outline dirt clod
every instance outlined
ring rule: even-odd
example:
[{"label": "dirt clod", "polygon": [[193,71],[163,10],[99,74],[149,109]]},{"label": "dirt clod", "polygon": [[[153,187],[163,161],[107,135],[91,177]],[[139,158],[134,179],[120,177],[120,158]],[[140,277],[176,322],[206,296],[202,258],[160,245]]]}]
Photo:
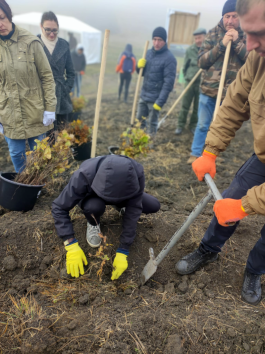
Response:
[{"label": "dirt clod", "polygon": [[183,293],[186,293],[188,289],[188,285],[187,282],[183,282],[178,285],[178,289]]},{"label": "dirt clod", "polygon": [[168,337],[168,341],[167,344],[165,348],[164,354],[182,354],[183,352],[183,350],[181,338],[178,334],[173,334],[175,335],[171,335]]},{"label": "dirt clod", "polygon": [[69,330],[73,330],[77,327],[78,323],[76,320],[74,320],[70,322],[67,326],[67,327]]},{"label": "dirt clod", "polygon": [[233,328],[228,328],[227,333],[229,337],[234,338],[235,337],[237,333],[236,332]]},{"label": "dirt clod", "polygon": [[170,294],[175,293],[175,290],[174,283],[169,283],[165,285],[165,291]]},{"label": "dirt clod", "polygon": [[88,303],[89,301],[89,296],[90,295],[87,294],[83,295],[83,296],[78,299],[80,300],[78,300],[81,305],[84,305]]},{"label": "dirt clod", "polygon": [[6,270],[12,271],[16,269],[17,267],[17,263],[15,259],[12,255],[8,255],[10,256],[5,257],[3,261],[3,265]]}]

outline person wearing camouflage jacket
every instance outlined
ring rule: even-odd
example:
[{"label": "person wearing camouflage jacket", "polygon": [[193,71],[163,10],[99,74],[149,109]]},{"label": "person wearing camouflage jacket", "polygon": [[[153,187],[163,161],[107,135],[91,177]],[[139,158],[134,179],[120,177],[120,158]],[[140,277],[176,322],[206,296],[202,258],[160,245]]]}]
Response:
[{"label": "person wearing camouflage jacket", "polygon": [[[194,134],[194,133],[198,119],[198,111],[200,88],[200,75],[192,85],[185,95],[182,102],[182,107],[178,117],[178,127],[175,132],[175,134],[180,135],[182,132],[186,124],[188,115],[192,101],[193,103],[193,111],[190,118],[189,127],[190,131]],[[198,62],[198,54],[201,46],[205,38],[206,32],[205,28],[197,28],[193,33],[195,43],[193,44],[186,50],[183,68],[183,72],[186,83],[185,88],[187,86],[197,73],[199,71]]]},{"label": "person wearing camouflage jacket", "polygon": [[216,27],[209,31],[199,53],[198,60],[199,67],[204,69],[202,76],[200,89],[201,91],[200,95],[198,120],[191,149],[191,156],[187,163],[191,163],[201,156],[205,142],[206,136],[213,117],[222,70],[225,52],[228,43],[232,39],[232,44],[230,53],[222,99],[223,100],[229,86],[235,79],[238,71],[244,64],[247,58],[248,54],[246,47],[246,38],[240,26],[238,15],[236,12],[236,0],[228,0],[225,4],[222,12],[223,17]]}]

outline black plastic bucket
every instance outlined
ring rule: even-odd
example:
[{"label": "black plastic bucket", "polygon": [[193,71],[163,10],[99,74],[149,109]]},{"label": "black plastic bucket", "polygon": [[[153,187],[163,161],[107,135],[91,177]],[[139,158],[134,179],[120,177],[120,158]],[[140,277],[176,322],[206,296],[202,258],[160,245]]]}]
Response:
[{"label": "black plastic bucket", "polygon": [[109,146],[108,149],[110,155],[114,155],[116,150],[117,152],[119,149],[119,147],[117,146]]},{"label": "black plastic bucket", "polygon": [[29,185],[18,183],[13,181],[17,174],[15,173],[0,173],[0,205],[4,208],[14,211],[27,211],[32,210],[34,206],[42,188],[45,185]]},{"label": "black plastic bucket", "polygon": [[91,158],[91,149],[92,141],[88,142],[76,147],[72,147],[72,150],[74,157],[75,160],[80,161],[86,160]]}]

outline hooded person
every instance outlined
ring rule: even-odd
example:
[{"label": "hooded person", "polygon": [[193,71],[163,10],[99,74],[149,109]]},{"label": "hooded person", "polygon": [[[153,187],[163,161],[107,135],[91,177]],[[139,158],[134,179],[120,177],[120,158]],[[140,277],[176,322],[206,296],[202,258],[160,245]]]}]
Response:
[{"label": "hooded person", "polygon": [[143,166],[135,161],[125,156],[117,155],[108,155],[87,160],[81,164],[80,168],[74,173],[69,182],[60,195],[52,204],[52,212],[55,222],[55,226],[59,237],[63,240],[67,254],[66,259],[67,273],[75,277],[79,277],[79,273],[84,275],[84,269],[83,264],[87,264],[86,258],[75,236],[69,213],[74,206],[78,204],[82,210],[87,220],[87,229],[86,238],[90,247],[95,248],[99,247],[101,243],[100,231],[100,218],[105,211],[106,205],[111,205],[122,212],[123,224],[123,229],[120,238],[120,242],[113,265],[114,269],[111,280],[119,279],[120,275],[128,268],[127,257],[129,254],[129,249],[135,238],[136,234],[137,223],[142,213],[148,214],[157,212],[160,208],[160,204],[158,200],[152,196],[144,193],[145,183],[145,179]]},{"label": "hooded person", "polygon": [[72,60],[75,72],[75,80],[74,85],[72,91],[73,94],[75,94],[75,89],[77,93],[77,97],[80,97],[81,85],[82,81],[82,77],[85,73],[86,63],[86,58],[84,54],[84,47],[82,44],[78,44],[76,48],[71,53]]},{"label": "hooded person", "polygon": [[128,93],[132,75],[135,71],[136,67],[136,59],[133,53],[132,52],[132,46],[131,44],[127,44],[124,51],[122,52],[118,61],[118,64],[116,68],[116,72],[121,74],[120,75],[119,96],[119,101],[120,99],[124,83],[125,81],[125,87],[124,102],[127,103]]}]

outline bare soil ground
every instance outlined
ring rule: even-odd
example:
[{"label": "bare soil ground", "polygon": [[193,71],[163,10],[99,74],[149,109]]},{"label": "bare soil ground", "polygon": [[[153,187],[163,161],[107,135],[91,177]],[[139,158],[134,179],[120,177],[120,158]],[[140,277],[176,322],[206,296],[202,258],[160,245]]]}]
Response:
[{"label": "bare soil ground", "polygon": [[[86,219],[77,207],[71,213],[77,238],[88,259],[85,275],[77,279],[70,279],[65,272],[65,250],[55,231],[51,210],[51,203],[59,194],[69,179],[69,175],[79,166],[73,163],[71,170],[58,178],[52,186],[44,190],[34,209],[28,213],[11,212],[0,208],[0,353],[46,354],[51,353],[74,354],[131,354],[135,353],[152,354],[182,354],[264,353],[265,317],[264,301],[255,307],[245,304],[240,298],[244,268],[249,252],[257,240],[265,218],[258,216],[250,217],[242,221],[235,234],[223,249],[218,260],[189,276],[179,276],[175,271],[175,263],[183,256],[197,247],[213,215],[211,202],[162,263],[153,277],[144,286],[140,286],[139,276],[148,259],[148,248],[153,247],[155,254],[159,252],[207,191],[207,186],[198,182],[187,161],[193,136],[187,130],[180,138],[174,135],[177,114],[177,110],[166,122],[158,133],[153,152],[140,162],[144,165],[146,177],[146,190],[161,201],[161,211],[155,215],[143,216],[139,220],[136,239],[130,250],[128,270],[115,282],[110,281],[111,261],[104,266],[102,281],[96,275],[100,262],[85,241]],[[118,102],[116,95],[112,94],[103,99],[99,131],[98,154],[107,154],[107,146],[118,144],[120,133],[129,126],[131,106]],[[253,152],[253,141],[250,123],[246,123],[238,133],[231,145],[218,161],[216,182],[221,192],[228,186],[237,170]],[[108,255],[113,259],[121,230],[121,220],[118,212],[109,207],[102,219],[102,230],[108,239]],[[12,170],[5,142],[1,140],[1,170]],[[82,117],[92,126],[95,102],[92,98]],[[177,96],[172,93],[167,108]]]}]

